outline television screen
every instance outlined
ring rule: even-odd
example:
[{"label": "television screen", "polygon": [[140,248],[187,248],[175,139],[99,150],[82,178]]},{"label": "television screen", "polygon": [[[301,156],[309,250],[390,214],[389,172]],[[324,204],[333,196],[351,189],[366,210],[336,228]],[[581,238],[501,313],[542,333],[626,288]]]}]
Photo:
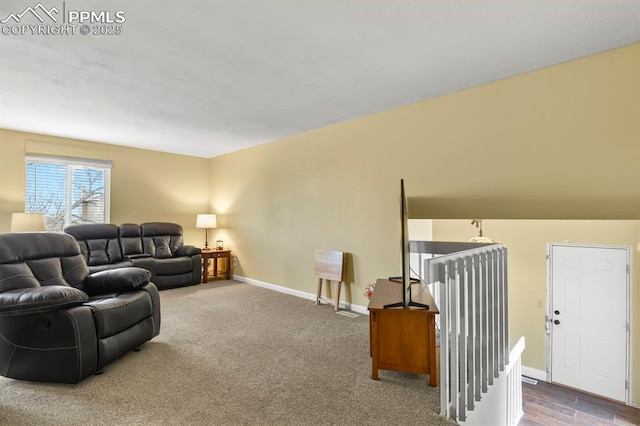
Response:
[{"label": "television screen", "polygon": [[390,277],[389,280],[394,281],[398,281],[403,285],[402,300],[391,304],[385,305],[384,308],[401,307],[414,306],[428,309],[427,305],[411,301],[411,285],[412,281],[411,277],[409,241],[408,218],[408,209],[407,200],[404,187],[404,179],[400,180],[400,207],[401,229],[401,253],[402,275],[399,277]]}]

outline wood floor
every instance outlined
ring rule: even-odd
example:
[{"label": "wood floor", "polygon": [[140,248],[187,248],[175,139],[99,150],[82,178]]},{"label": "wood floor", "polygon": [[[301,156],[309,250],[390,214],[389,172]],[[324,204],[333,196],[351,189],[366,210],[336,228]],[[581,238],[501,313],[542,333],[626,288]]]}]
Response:
[{"label": "wood floor", "polygon": [[546,426],[565,425],[640,425],[640,410],[626,405],[544,382],[538,381],[537,386],[523,382],[523,397],[524,415],[518,425],[523,426],[542,425]]}]

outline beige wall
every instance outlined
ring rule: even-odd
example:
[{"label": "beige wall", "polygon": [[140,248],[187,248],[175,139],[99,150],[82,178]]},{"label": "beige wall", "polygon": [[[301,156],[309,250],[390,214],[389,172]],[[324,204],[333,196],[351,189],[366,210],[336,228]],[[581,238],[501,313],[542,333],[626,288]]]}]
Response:
[{"label": "beige wall", "polygon": [[[631,293],[632,367],[635,402],[640,398],[640,368],[633,366],[640,366],[640,293],[640,252],[635,248],[640,240],[640,220],[483,220],[484,235],[506,246],[508,250],[508,259],[510,340],[513,344],[521,335],[526,337],[526,349],[523,355],[523,365],[540,370],[546,371],[546,349],[545,320],[547,297],[547,262],[546,258],[548,243],[572,243],[617,246],[625,246],[630,248],[632,271]],[[470,224],[470,220],[433,220],[433,240],[444,241],[465,241],[477,234],[477,229]],[[542,301],[543,307],[538,306],[538,301]]]},{"label": "beige wall", "polygon": [[[352,253],[350,281],[345,299],[366,307],[363,288],[377,278],[399,273],[399,180],[404,177],[412,218],[603,219],[640,219],[640,119],[640,44],[623,48],[344,123],[211,159],[211,210],[224,216],[225,229],[217,230],[240,261],[236,274],[310,293],[314,293],[313,252],[315,248],[338,249]],[[513,317],[517,329],[532,318],[525,331],[533,336],[531,344],[540,346],[539,313],[535,308],[523,318]],[[527,359],[535,369],[545,366],[540,350],[534,346]],[[517,288],[511,295],[517,301],[520,297]]]},{"label": "beige wall", "polygon": [[354,284],[348,293],[356,304],[367,305],[361,290],[378,277],[398,273],[400,259],[396,248],[399,237],[398,201],[400,177],[405,180],[412,218],[640,218],[640,168],[636,162],[640,155],[640,83],[640,44],[628,47],[448,95],[439,98],[317,130],[211,159],[210,166],[211,211],[221,214],[227,226],[219,230],[240,260],[240,275],[305,291],[313,291],[313,250],[318,247],[339,249],[353,253]]},{"label": "beige wall", "polygon": [[25,211],[25,153],[112,160],[111,201],[111,222],[117,224],[126,222],[167,221],[179,223],[184,227],[186,243],[199,245],[203,244],[204,236],[195,226],[196,213],[208,212],[209,190],[208,186],[209,164],[208,160],[198,158],[82,141],[0,129],[0,145],[2,152],[0,159],[0,232],[9,232],[12,212]]}]

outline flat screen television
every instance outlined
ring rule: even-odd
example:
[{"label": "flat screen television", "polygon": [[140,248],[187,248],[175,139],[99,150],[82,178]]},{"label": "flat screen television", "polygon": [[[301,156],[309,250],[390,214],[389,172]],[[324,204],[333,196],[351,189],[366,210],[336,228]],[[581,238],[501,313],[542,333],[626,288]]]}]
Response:
[{"label": "flat screen television", "polygon": [[389,281],[396,281],[402,284],[402,300],[394,303],[388,304],[383,306],[384,308],[405,307],[411,306],[429,309],[428,305],[412,301],[411,288],[411,284],[420,281],[411,278],[409,241],[408,224],[408,209],[404,186],[404,180],[400,179],[400,212],[401,234],[401,252],[402,276],[397,276],[389,277]]}]

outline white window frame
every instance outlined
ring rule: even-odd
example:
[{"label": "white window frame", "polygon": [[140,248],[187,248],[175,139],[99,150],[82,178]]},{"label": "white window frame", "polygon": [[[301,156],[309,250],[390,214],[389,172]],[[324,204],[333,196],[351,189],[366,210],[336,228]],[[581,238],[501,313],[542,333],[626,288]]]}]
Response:
[{"label": "white window frame", "polygon": [[112,162],[108,160],[101,160],[71,157],[53,156],[33,154],[25,154],[25,211],[28,212],[27,179],[28,168],[27,165],[34,162],[62,165],[66,165],[66,177],[67,181],[65,199],[65,215],[63,228],[70,225],[72,216],[73,182],[73,167],[100,169],[104,174],[104,223],[110,223],[111,174]]}]

